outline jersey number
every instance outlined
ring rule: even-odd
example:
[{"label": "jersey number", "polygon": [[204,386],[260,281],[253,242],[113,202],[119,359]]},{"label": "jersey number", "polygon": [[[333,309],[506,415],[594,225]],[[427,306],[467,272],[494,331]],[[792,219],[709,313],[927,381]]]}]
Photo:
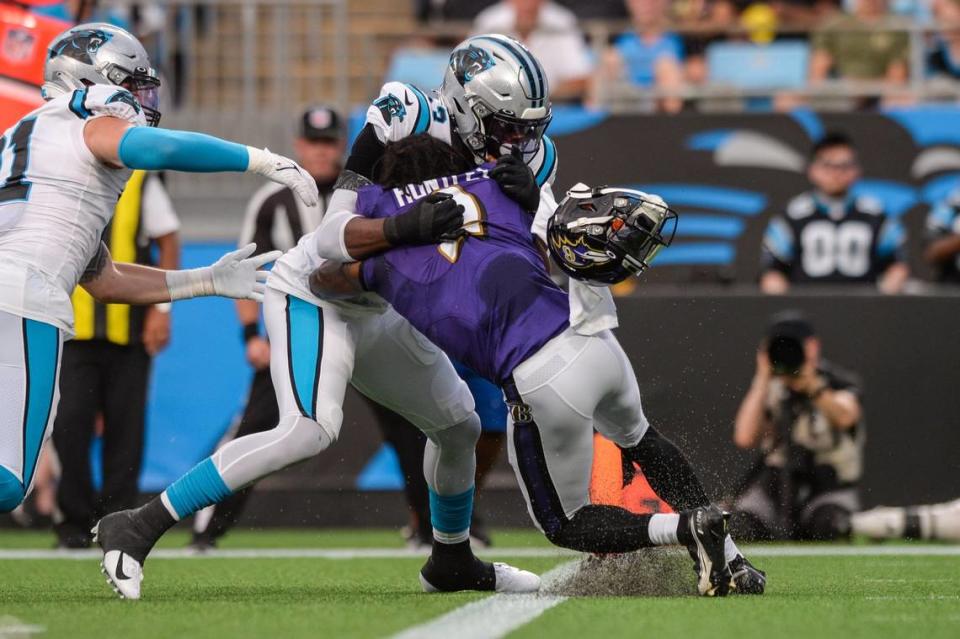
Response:
[{"label": "jersey number", "polygon": [[[20,123],[12,135],[10,146],[12,158],[12,165],[8,176],[0,188],[0,204],[16,201],[24,201],[28,198],[32,184],[26,179],[25,175],[29,162],[29,142],[34,129],[35,119],[31,118]],[[4,139],[0,138],[0,177],[4,174],[2,159],[5,143]]]},{"label": "jersey number", "polygon": [[[450,194],[456,203],[464,206],[463,223],[463,229],[469,236],[482,237],[486,235],[486,224],[487,214],[483,205],[476,197],[459,186],[453,186],[441,190],[438,192]],[[454,241],[447,241],[437,246],[438,250],[449,262],[454,263],[459,259],[461,249],[466,237],[461,237]]]},{"label": "jersey number", "polygon": [[869,271],[871,263],[870,257],[872,234],[870,227],[862,222],[848,222],[838,225],[824,221],[816,221],[807,225],[801,232],[802,256],[803,269],[807,276],[814,278],[827,276],[836,272],[847,277],[861,277]]}]

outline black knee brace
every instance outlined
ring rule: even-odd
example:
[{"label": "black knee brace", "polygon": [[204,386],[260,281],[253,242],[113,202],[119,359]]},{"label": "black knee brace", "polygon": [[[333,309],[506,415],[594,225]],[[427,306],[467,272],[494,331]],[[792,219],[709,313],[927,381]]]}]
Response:
[{"label": "black knee brace", "polygon": [[635,447],[621,449],[626,459],[639,465],[654,492],[675,510],[681,511],[709,505],[709,501],[702,484],[696,475],[692,467],[675,444],[650,426],[640,441]]}]

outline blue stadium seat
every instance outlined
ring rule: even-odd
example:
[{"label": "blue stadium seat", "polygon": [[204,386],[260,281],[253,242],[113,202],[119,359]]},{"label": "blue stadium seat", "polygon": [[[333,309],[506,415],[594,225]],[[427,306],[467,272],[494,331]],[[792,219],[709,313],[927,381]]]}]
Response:
[{"label": "blue stadium seat", "polygon": [[787,41],[761,45],[739,42],[717,42],[710,45],[707,50],[708,77],[711,83],[745,89],[779,89],[802,88],[806,83],[810,49],[808,43],[797,41]]},{"label": "blue stadium seat", "polygon": [[402,48],[395,51],[391,60],[386,76],[386,81],[397,81],[412,84],[424,90],[434,89],[440,86],[449,57],[449,49],[435,48]]}]

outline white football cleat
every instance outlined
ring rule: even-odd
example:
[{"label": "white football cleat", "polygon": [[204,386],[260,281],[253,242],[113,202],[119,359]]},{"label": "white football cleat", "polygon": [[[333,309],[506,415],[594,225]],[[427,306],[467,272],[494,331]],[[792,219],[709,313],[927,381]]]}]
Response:
[{"label": "white football cleat", "polygon": [[120,550],[110,550],[105,553],[101,565],[101,571],[106,577],[108,583],[122,599],[138,600],[140,596],[141,584],[143,577],[142,566],[132,557]]},{"label": "white football cleat", "polygon": [[541,584],[541,580],[539,576],[531,572],[517,568],[506,563],[494,562],[494,566],[496,583],[495,590],[500,593],[534,593],[539,591]]}]

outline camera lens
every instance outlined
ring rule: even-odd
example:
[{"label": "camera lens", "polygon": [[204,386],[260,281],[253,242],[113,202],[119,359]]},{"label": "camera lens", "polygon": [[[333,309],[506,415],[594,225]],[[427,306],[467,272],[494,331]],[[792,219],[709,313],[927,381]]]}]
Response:
[{"label": "camera lens", "polygon": [[802,342],[796,338],[784,336],[775,336],[770,341],[768,347],[768,354],[774,374],[781,375],[797,375],[805,360],[805,356]]}]

